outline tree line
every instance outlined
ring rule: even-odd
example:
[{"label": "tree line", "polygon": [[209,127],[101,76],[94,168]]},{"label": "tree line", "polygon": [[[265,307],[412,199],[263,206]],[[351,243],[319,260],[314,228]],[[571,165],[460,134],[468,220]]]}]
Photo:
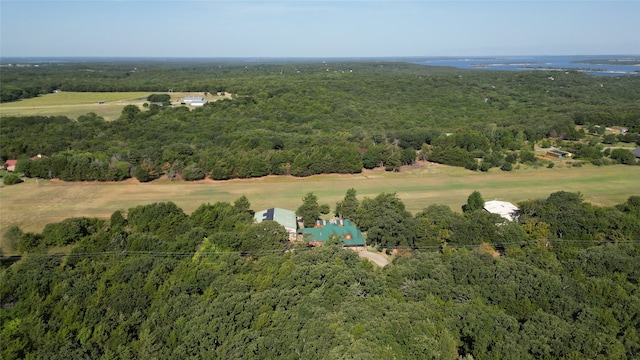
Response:
[{"label": "tree line", "polygon": [[[634,163],[627,149],[608,150],[620,143],[637,144],[640,139],[640,112],[635,101],[640,95],[637,77],[597,78],[573,72],[555,74],[553,83],[542,72],[521,72],[467,71],[398,63],[297,63],[252,65],[229,63],[91,63],[2,68],[1,86],[42,86],[52,79],[74,91],[165,91],[149,95],[149,101],[166,103],[168,90],[226,91],[234,94],[234,98],[210,103],[193,111],[184,106],[125,106],[118,120],[108,122],[91,112],[73,119],[60,116],[3,117],[0,126],[0,160],[19,159],[20,167],[28,177],[110,181],[134,177],[146,182],[162,175],[186,180],[243,178],[277,174],[304,176],[322,173],[353,173],[376,167],[394,171],[417,160],[426,160],[483,171],[496,167],[509,171],[520,163],[543,165],[533,154],[534,144],[554,145],[575,153],[577,160],[602,165],[613,163]],[[629,131],[617,135],[603,132],[609,126],[625,127]],[[45,156],[34,163],[26,160],[38,154]]]}]

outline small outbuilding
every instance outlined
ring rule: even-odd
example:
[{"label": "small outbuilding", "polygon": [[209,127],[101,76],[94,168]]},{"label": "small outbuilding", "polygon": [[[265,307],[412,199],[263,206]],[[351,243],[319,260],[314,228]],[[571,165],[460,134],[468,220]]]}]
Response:
[{"label": "small outbuilding", "polygon": [[635,149],[631,151],[637,159],[640,159],[640,146],[639,148],[635,148]]},{"label": "small outbuilding", "polygon": [[205,105],[208,101],[203,97],[188,96],[183,98],[182,104],[188,104],[195,107]]},{"label": "small outbuilding", "polygon": [[554,149],[547,151],[547,155],[552,157],[561,158],[570,158],[572,157],[572,153]]},{"label": "small outbuilding", "polygon": [[485,202],[483,207],[487,212],[499,215],[504,218],[510,221],[514,221],[517,220],[517,213],[519,209],[513,204],[505,201],[492,200]]},{"label": "small outbuilding", "polygon": [[4,166],[6,170],[10,172],[14,172],[17,164],[18,160],[6,160]]},{"label": "small outbuilding", "polygon": [[274,221],[278,223],[284,227],[289,234],[289,241],[295,241],[297,237],[297,228],[296,215],[294,211],[278,208],[271,208],[265,210],[256,212],[254,215],[254,220],[258,223],[265,221]]}]

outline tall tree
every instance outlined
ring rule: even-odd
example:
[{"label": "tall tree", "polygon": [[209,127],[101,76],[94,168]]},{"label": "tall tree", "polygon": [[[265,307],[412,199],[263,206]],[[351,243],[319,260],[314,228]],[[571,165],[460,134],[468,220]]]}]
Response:
[{"label": "tall tree", "polygon": [[329,213],[330,209],[328,205],[319,205],[317,196],[312,193],[314,192],[308,192],[302,200],[303,204],[297,209],[296,214],[303,218],[304,226],[307,227],[312,227],[315,225],[315,221],[319,218],[321,214],[325,214]]},{"label": "tall tree", "polygon": [[359,202],[356,196],[356,190],[350,187],[347,191],[343,201],[336,203],[336,216],[343,218],[350,219],[354,219],[356,215],[356,212],[359,206]]},{"label": "tall tree", "polygon": [[483,209],[484,205],[484,200],[481,195],[479,191],[473,191],[469,196],[467,200],[467,202],[462,208],[463,212],[472,212],[474,211]]}]

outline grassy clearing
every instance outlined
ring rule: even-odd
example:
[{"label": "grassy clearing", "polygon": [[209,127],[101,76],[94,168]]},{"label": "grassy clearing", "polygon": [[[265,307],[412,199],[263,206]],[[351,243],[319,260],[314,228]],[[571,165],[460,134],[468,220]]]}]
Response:
[{"label": "grassy clearing", "polygon": [[347,189],[352,187],[357,190],[359,199],[373,197],[382,192],[396,192],[413,214],[432,204],[444,204],[459,212],[471,191],[478,190],[486,200],[497,199],[514,202],[530,199],[545,198],[551,193],[558,191],[582,192],[586,200],[601,206],[609,206],[623,202],[631,195],[640,195],[640,166],[625,166],[621,165],[601,167],[585,166],[578,168],[567,167],[521,169],[508,173],[495,169],[487,173],[473,172],[464,169],[434,164],[423,164],[419,166],[404,169],[399,173],[388,173],[381,170],[373,170],[354,175],[321,175],[304,178],[273,176],[263,178],[222,181],[207,180],[191,183],[163,180],[142,184],[133,180],[117,183],[68,183],[57,181],[29,180],[23,184],[0,187],[0,236],[12,225],[20,226],[23,230],[40,232],[47,223],[57,222],[69,217],[85,216],[107,218],[116,210],[125,210],[138,205],[171,200],[188,213],[192,212],[202,203],[222,201],[232,202],[243,194],[248,197],[254,210],[275,207],[297,209],[306,193],[312,191],[319,197],[320,202],[334,207],[336,202],[342,199]]},{"label": "grassy clearing", "polygon": [[[119,117],[124,106],[129,105],[138,105],[141,109],[151,92],[59,92],[48,94],[34,98],[0,104],[0,116],[66,116],[74,119],[81,115],[93,112],[109,121],[113,120]],[[203,96],[209,101],[214,101],[226,98],[231,98],[229,94],[221,96],[208,94],[187,92],[171,92],[171,103],[179,104],[184,96]]]}]

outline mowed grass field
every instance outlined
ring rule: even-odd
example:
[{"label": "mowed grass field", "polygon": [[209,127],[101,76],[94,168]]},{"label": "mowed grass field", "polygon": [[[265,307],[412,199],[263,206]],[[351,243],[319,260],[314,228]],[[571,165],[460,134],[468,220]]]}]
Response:
[{"label": "mowed grass field", "polygon": [[[120,115],[124,106],[129,105],[138,105],[141,109],[147,98],[152,92],[55,92],[57,93],[43,95],[35,98],[0,104],[0,116],[65,116],[75,119],[79,116],[92,112],[109,121],[117,119]],[[222,96],[192,92],[171,92],[171,102],[178,105],[184,96],[201,96],[210,101],[214,101],[225,98],[230,98],[229,94]]]},{"label": "mowed grass field", "polygon": [[423,163],[413,167],[405,167],[400,173],[388,173],[381,170],[372,170],[353,175],[321,175],[304,178],[285,176],[271,176],[263,178],[222,181],[205,180],[198,182],[169,181],[161,179],[148,183],[139,183],[132,179],[117,183],[76,183],[28,179],[26,183],[0,188],[0,236],[13,224],[25,231],[41,232],[46,224],[80,216],[107,218],[115,211],[156,202],[172,201],[189,214],[201,204],[222,201],[231,202],[243,195],[247,196],[254,210],[278,207],[295,210],[300,206],[302,197],[308,192],[316,193],[320,202],[335,207],[335,203],[343,198],[347,189],[355,187],[359,199],[374,197],[382,192],[395,192],[413,214],[432,204],[449,205],[455,211],[459,211],[472,191],[479,190],[486,200],[497,199],[516,203],[528,199],[546,198],[550,194],[557,191],[581,192],[586,200],[599,206],[611,206],[625,201],[630,195],[640,195],[640,166],[626,166],[622,165],[598,167],[593,166],[520,169],[505,173],[496,168],[487,173],[469,171],[464,169],[429,163]]}]

